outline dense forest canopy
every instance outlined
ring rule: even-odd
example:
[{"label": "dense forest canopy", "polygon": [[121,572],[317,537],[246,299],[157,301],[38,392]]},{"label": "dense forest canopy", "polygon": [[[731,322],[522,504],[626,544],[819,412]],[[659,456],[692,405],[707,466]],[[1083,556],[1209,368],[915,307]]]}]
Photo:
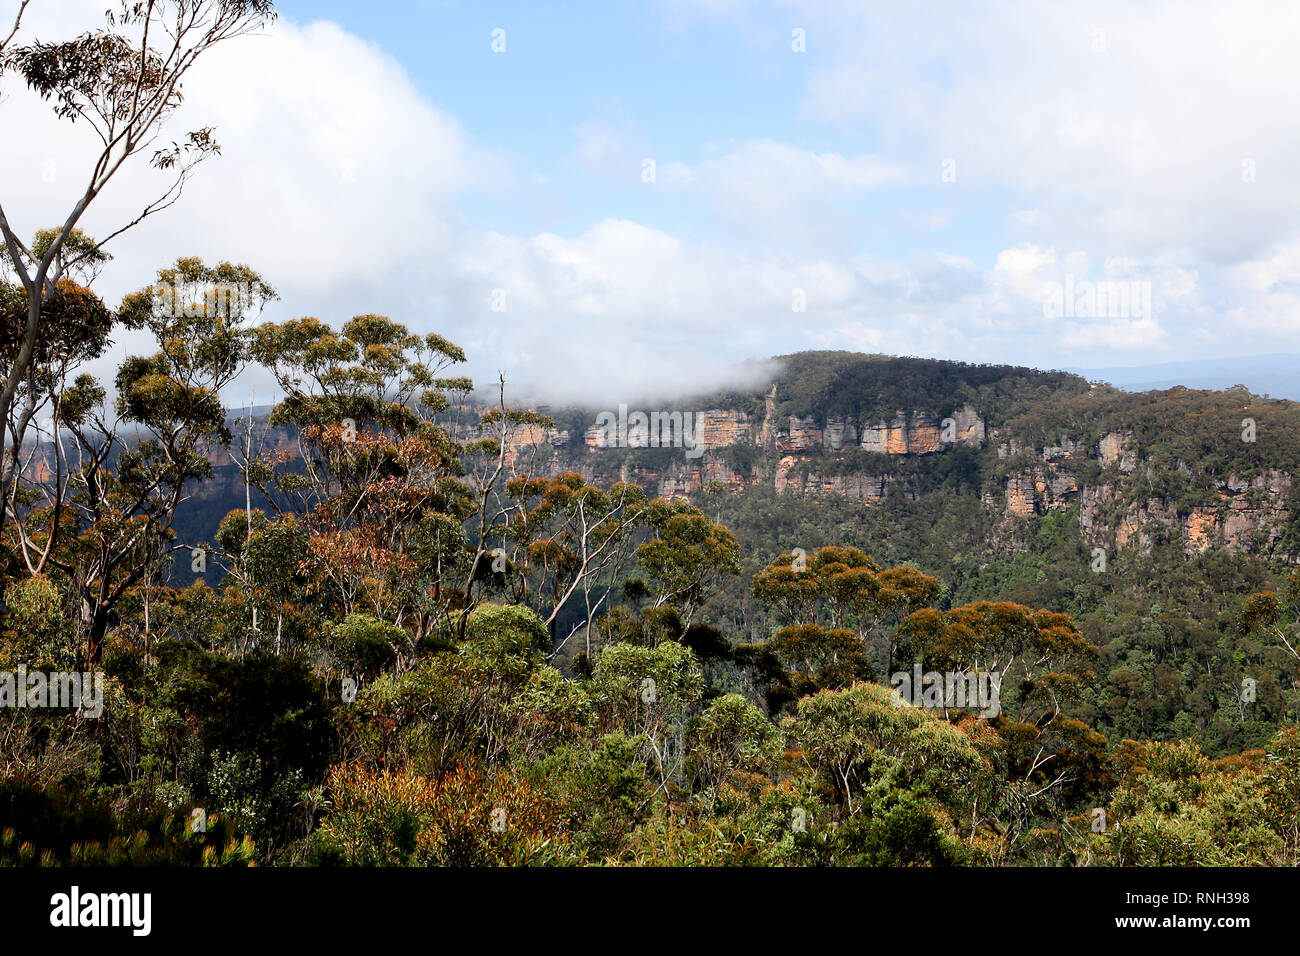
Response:
[{"label": "dense forest canopy", "polygon": [[817,417],[820,425],[831,416],[852,417],[864,423],[888,422],[901,411],[906,417],[919,410],[943,418],[965,402],[978,406],[992,424],[998,424],[1024,405],[1049,394],[1086,393],[1089,384],[1077,375],[1001,365],[975,365],[961,362],[839,352],[803,352],[776,358],[781,368],[776,398],[782,414]]}]

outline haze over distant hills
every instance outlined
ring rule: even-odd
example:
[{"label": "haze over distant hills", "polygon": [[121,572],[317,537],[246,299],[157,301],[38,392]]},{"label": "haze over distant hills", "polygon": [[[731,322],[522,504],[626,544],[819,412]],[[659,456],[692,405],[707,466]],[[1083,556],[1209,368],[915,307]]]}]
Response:
[{"label": "haze over distant hills", "polygon": [[[1256,395],[1300,401],[1300,354],[1277,354],[1218,359],[1185,360],[1134,366],[1118,366],[1099,368],[1064,367],[1061,371],[1080,376],[1090,381],[1104,381],[1124,391],[1133,392],[1168,389],[1177,386],[1201,390],[1224,390],[1241,383]],[[609,404],[568,401],[559,396],[531,394],[526,387],[523,393],[515,392],[510,399],[512,404],[552,407],[580,407]],[[748,378],[759,380],[764,372],[771,374],[770,359],[752,361],[736,368],[733,376],[736,381]],[[239,403],[232,394],[228,397],[231,418],[248,414],[248,407]],[[260,417],[269,414],[272,404],[257,403],[251,408],[254,415]],[[490,388],[483,388],[478,395],[479,399],[490,403],[496,400]],[[681,395],[663,395],[658,400],[679,399]]]},{"label": "haze over distant hills", "polygon": [[1093,380],[1103,380],[1126,391],[1160,390],[1180,385],[1195,389],[1222,390],[1241,383],[1255,394],[1300,401],[1300,355],[1284,354],[1169,362],[1138,366],[1085,369],[1072,367],[1066,370]]},{"label": "haze over distant hills", "polygon": [[[1090,381],[1104,381],[1124,391],[1133,392],[1164,390],[1178,386],[1201,390],[1224,390],[1240,384],[1245,386],[1254,394],[1300,402],[1300,354],[1274,354],[1227,358],[1214,358],[1174,361],[1144,365],[1091,368],[1067,366],[1062,371],[1083,377]],[[734,382],[757,381],[772,373],[768,359],[737,366],[731,371]],[[550,395],[532,400],[560,406],[585,404]],[[678,394],[667,394],[659,398],[679,398]],[[1046,372],[1046,365],[1035,367]]]}]

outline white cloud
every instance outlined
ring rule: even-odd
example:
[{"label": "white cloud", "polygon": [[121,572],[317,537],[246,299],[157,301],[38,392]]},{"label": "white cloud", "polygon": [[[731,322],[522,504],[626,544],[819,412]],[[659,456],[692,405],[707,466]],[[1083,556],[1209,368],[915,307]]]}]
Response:
[{"label": "white cloud", "polygon": [[[1156,254],[1176,247],[1220,263],[1248,259],[1290,232],[1300,201],[1291,171],[1300,163],[1300,137],[1284,118],[1292,90],[1300,83],[1300,62],[1287,39],[1300,33],[1300,8],[1293,4],[1140,4],[1101,0],[1086,5],[1028,4],[910,6],[807,3],[797,6],[814,19],[825,56],[810,70],[805,107],[807,115],[856,129],[869,122],[897,152],[955,157],[965,186],[1014,188],[1034,199],[1029,239],[1097,248],[1103,254]],[[1243,163],[1253,163],[1255,182],[1243,182]]]},{"label": "white cloud", "polygon": [[[859,287],[851,267],[824,261],[759,259],[715,246],[694,244],[633,221],[604,220],[573,239],[551,234],[524,237],[493,234],[453,258],[451,267],[457,277],[476,286],[466,343],[486,364],[504,357],[524,338],[530,342],[528,363],[514,368],[519,379],[542,391],[560,381],[569,392],[595,398],[614,392],[633,398],[658,391],[707,387],[710,378],[725,375],[730,363],[780,350],[776,343],[804,337],[798,330],[806,316],[793,311],[794,292],[802,289],[816,315],[846,307]],[[494,313],[489,305],[495,288],[503,291],[505,311]]]},{"label": "white cloud", "polygon": [[1064,328],[1063,340],[1068,347],[1088,350],[1094,353],[1098,348],[1115,349],[1148,349],[1158,347],[1165,341],[1167,334],[1153,319],[1137,319],[1095,323],[1068,323]]},{"label": "white cloud", "polygon": [[821,346],[839,348],[849,348],[856,351],[877,352],[886,338],[882,329],[869,327],[861,321],[854,321],[837,327],[827,332],[816,332],[811,334],[812,340]]},{"label": "white cloud", "polygon": [[[331,311],[332,302],[371,312],[365,300],[393,302],[392,288],[408,278],[410,267],[446,256],[460,242],[455,200],[468,188],[509,185],[512,174],[501,154],[472,145],[456,119],[430,105],[415,88],[402,66],[376,46],[324,21],[303,26],[281,19],[261,35],[234,39],[212,50],[189,75],[184,86],[186,102],[164,131],[168,140],[199,126],[214,125],[223,153],[200,166],[177,205],[149,219],[110,244],[115,259],[96,288],[109,303],[149,282],[157,269],[182,255],[247,262],[262,273],[282,294],[275,317],[315,313],[335,322],[353,313]],[[37,189],[0,186],[0,199],[12,224],[24,235],[63,220],[84,183],[95,148],[84,126],[57,122],[47,106],[7,77],[0,112],[8,128],[28,130],[25,141],[41,143],[41,150],[0,150],[0,183],[37,183]],[[144,202],[166,189],[169,179],[148,167],[147,153],[124,167],[81,222],[90,235],[103,236],[136,215]],[[74,24],[94,27],[88,8],[102,15],[102,0],[87,4],[67,1],[62,6],[34,5],[42,15],[23,36],[71,35]],[[128,350],[149,347],[139,336],[124,335],[119,343]],[[114,359],[104,359],[95,372],[110,375]]]},{"label": "white cloud", "polygon": [[[132,264],[131,275],[116,269],[112,278],[125,288],[147,282],[150,270],[181,254],[247,261],[287,290],[326,290],[355,282],[382,281],[414,247],[429,251],[450,248],[454,197],[469,187],[503,181],[508,171],[499,155],[471,146],[457,120],[426,103],[400,65],[378,48],[325,21],[303,26],[280,20],[263,35],[238,38],[213,49],[185,82],[186,103],[164,132],[169,139],[200,125],[214,125],[223,152],[199,168],[180,203],[115,242],[111,251]],[[10,81],[3,106],[7,126],[32,130],[32,138],[44,144],[57,170],[57,180],[38,192],[7,189],[2,197],[11,220],[25,233],[62,219],[90,167],[85,130],[55,121],[46,106]],[[146,154],[124,168],[83,220],[89,233],[103,235],[138,211],[143,199],[166,187],[166,176],[148,168]],[[42,158],[20,149],[0,153],[0,182],[33,181],[31,166]]]},{"label": "white cloud", "polygon": [[[804,121],[841,124],[873,151],[828,147],[822,124],[813,147],[763,137],[700,144],[698,161],[660,159],[658,186],[665,195],[732,228],[696,233],[670,216],[657,224],[613,206],[584,226],[548,232],[471,223],[459,212],[463,197],[480,190],[517,197],[521,207],[572,221],[571,199],[544,174],[469,138],[458,120],[425,100],[401,65],[377,47],[327,23],[279,22],[267,36],[236,41],[213,55],[187,85],[186,114],[171,129],[213,124],[225,152],[199,172],[180,205],[123,238],[101,290],[111,302],[179,254],[247,261],[278,286],[277,318],[313,313],[336,323],[357,312],[379,310],[422,331],[435,329],[465,346],[480,379],[501,370],[536,391],[606,401],[710,386],[742,359],[820,346],[1050,366],[1112,364],[1193,350],[1285,351],[1300,346],[1300,192],[1288,178],[1300,162],[1300,140],[1280,118],[1300,69],[1283,58],[1282,32],[1296,15],[1281,8],[1233,19],[1218,8],[1177,16],[1105,1],[1087,13],[999,5],[986,12],[901,13],[885,7],[864,18],[855,4],[811,3],[798,8],[808,26],[810,72]],[[40,149],[0,152],[0,202],[25,232],[53,223],[79,184],[80,136],[11,84],[0,109],[8,128],[28,130]],[[634,203],[645,203],[641,154],[652,155],[634,119],[616,108],[571,129],[578,168],[627,179]],[[1051,319],[1043,299],[1067,278],[1150,283],[1152,315]],[[116,181],[85,227],[102,235],[157,189],[158,174],[140,167]],[[864,229],[910,228],[917,244],[860,245]],[[102,0],[45,5],[64,34],[63,18],[99,10]],[[969,197],[996,196],[1000,211],[971,227]],[[937,156],[959,159],[959,189],[938,186]],[[709,3],[711,15],[751,17],[750,4]],[[1257,160],[1257,182],[1241,182],[1242,157]],[[1106,53],[1091,52],[1091,29],[1106,29]],[[940,210],[919,178],[947,190]],[[506,312],[491,311],[492,291],[505,290]]]},{"label": "white cloud", "polygon": [[640,175],[642,161],[645,157],[646,151],[639,134],[630,123],[605,120],[595,120],[578,124],[573,130],[578,143],[575,152],[577,161],[582,168],[605,175],[631,181]]},{"label": "white cloud", "polygon": [[718,144],[705,144],[706,158],[695,164],[672,162],[662,165],[658,181],[667,188],[695,192],[714,204],[724,218],[749,230],[764,229],[777,232],[783,237],[802,236],[823,231],[838,206],[885,187],[907,183],[910,174],[903,167],[871,155],[846,156],[834,151],[819,152],[768,139],[756,139],[725,147]]}]

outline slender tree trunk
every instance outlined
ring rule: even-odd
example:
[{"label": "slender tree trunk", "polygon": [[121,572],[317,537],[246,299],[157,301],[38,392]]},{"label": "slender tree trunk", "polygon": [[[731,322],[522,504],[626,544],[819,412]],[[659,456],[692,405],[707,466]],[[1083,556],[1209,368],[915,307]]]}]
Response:
[{"label": "slender tree trunk", "polygon": [[[248,421],[246,437],[244,466],[246,501],[246,536],[251,534],[251,489],[248,475],[250,464],[252,433],[252,399],[251,396],[248,408]],[[255,633],[258,628],[258,610],[255,600],[252,605],[252,628]]]},{"label": "slender tree trunk", "polygon": [[147,667],[149,665],[150,629],[150,591],[151,575],[147,575],[145,581],[144,621],[145,661]]}]

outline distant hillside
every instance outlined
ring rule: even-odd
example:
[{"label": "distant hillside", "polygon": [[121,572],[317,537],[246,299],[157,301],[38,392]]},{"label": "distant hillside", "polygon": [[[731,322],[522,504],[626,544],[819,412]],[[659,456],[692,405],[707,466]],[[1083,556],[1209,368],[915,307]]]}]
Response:
[{"label": "distant hillside", "polygon": [[[1069,511],[1082,538],[1097,546],[1149,548],[1154,540],[1171,539],[1189,556],[1214,547],[1286,557],[1300,554],[1300,515],[1293,479],[1300,467],[1300,405],[1239,390],[1206,391],[1181,388],[1130,394],[1067,372],[839,352],[803,352],[774,359],[772,380],[751,392],[719,392],[641,412],[690,413],[698,417],[698,448],[662,447],[635,428],[613,439],[594,426],[604,409],[542,408],[554,421],[553,429],[524,429],[511,436],[511,460],[551,477],[572,470],[595,482],[635,481],[655,495],[699,497],[712,489],[738,494],[759,488],[794,499],[841,499],[870,507],[896,497],[914,502],[940,489],[956,490],[999,524],[988,547],[1009,554],[1023,547],[1026,520]],[[229,509],[243,506],[242,477],[227,455],[216,454],[213,479],[196,488],[177,525],[185,533],[206,536]],[[455,408],[446,425],[461,439],[474,438],[480,405]],[[289,434],[271,430],[260,439],[265,446],[292,456],[297,446]],[[1254,441],[1243,441],[1243,421],[1254,420]]]},{"label": "distant hillside", "polygon": [[1240,384],[1257,394],[1300,401],[1300,355],[1264,355],[1229,359],[1207,359],[1161,363],[1141,366],[1070,370],[1092,381],[1104,381],[1127,391],[1162,390],[1179,386],[1198,389],[1221,390]]},{"label": "distant hillside", "polygon": [[[1096,545],[1148,547],[1156,537],[1173,537],[1188,555],[1214,547],[1287,556],[1300,553],[1292,479],[1300,459],[1300,405],[1239,390],[1207,391],[1179,388],[1131,394],[1065,372],[835,352],[807,352],[777,358],[772,381],[758,391],[718,393],[682,401],[669,411],[698,413],[702,448],[695,458],[671,447],[656,447],[636,430],[614,441],[594,428],[598,409],[549,409],[557,425],[549,433],[520,435],[517,445],[547,474],[575,470],[594,481],[636,480],[656,494],[697,496],[713,486],[742,491],[759,486],[797,498],[841,498],[876,506],[894,494],[914,501],[937,488],[955,486],[1005,523],[993,543],[1002,550],[1015,550],[1023,537],[1016,521],[1074,509],[1079,532]],[[1245,420],[1253,420],[1254,440],[1242,440]]]}]

